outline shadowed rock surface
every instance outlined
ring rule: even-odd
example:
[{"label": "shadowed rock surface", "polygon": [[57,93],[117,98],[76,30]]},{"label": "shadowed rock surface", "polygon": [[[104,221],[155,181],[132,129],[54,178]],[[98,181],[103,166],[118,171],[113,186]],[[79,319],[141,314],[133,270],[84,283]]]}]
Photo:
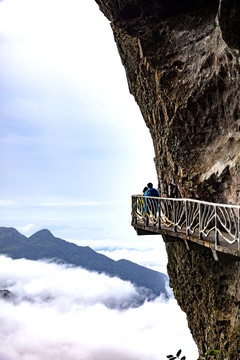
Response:
[{"label": "shadowed rock surface", "polygon": [[[101,10],[110,21],[120,56],[126,71],[129,88],[140,108],[144,119],[153,139],[158,185],[162,196],[179,197],[187,197],[209,201],[240,204],[240,96],[239,89],[240,3],[236,0],[189,1],[163,0],[96,0]],[[240,359],[239,318],[240,309],[239,304],[240,293],[238,285],[240,276],[239,263],[223,259],[216,264],[207,250],[199,249],[188,252],[181,243],[169,243],[167,247],[169,261],[168,270],[175,295],[181,307],[186,311],[190,329],[201,353],[211,348],[221,349],[221,356],[233,360]]]}]

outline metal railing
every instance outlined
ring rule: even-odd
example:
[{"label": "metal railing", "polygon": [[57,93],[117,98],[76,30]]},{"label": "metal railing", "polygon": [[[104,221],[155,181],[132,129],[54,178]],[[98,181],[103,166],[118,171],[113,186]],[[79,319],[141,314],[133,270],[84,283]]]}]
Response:
[{"label": "metal railing", "polygon": [[132,195],[132,222],[136,224],[139,222],[148,227],[156,227],[160,230],[162,226],[174,232],[181,231],[185,231],[187,236],[192,235],[198,236],[201,241],[209,238],[213,238],[217,247],[220,239],[230,245],[237,244],[238,251],[240,248],[240,206],[220,204],[188,199],[165,198],[149,197],[138,195]]}]

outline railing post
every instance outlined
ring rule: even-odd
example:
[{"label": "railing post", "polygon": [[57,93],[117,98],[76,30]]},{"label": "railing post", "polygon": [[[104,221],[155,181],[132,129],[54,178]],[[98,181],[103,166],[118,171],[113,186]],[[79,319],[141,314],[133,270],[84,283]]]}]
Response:
[{"label": "railing post", "polygon": [[173,201],[173,220],[174,228],[174,232],[177,232],[176,219],[176,204],[174,199]]},{"label": "railing post", "polygon": [[187,206],[187,202],[185,199],[185,211],[186,225],[186,235],[189,236],[188,221],[188,215]]},{"label": "railing post", "polygon": [[148,214],[149,210],[148,211],[149,204],[148,203],[148,199],[145,199],[146,203],[145,204],[145,218],[146,216],[145,221],[145,226],[149,226],[149,218]]},{"label": "railing post", "polygon": [[159,197],[158,204],[158,217],[159,215],[158,220],[158,228],[161,229],[161,200]]},{"label": "railing post", "polygon": [[135,196],[132,196],[132,222],[137,223],[136,210],[136,200]]},{"label": "railing post", "polygon": [[219,243],[219,239],[218,228],[217,224],[218,226],[217,217],[217,207],[215,204],[214,208],[215,212],[215,247],[217,247]]},{"label": "railing post", "polygon": [[201,207],[201,203],[199,203],[199,238],[201,241],[203,237],[202,236],[202,218]]}]

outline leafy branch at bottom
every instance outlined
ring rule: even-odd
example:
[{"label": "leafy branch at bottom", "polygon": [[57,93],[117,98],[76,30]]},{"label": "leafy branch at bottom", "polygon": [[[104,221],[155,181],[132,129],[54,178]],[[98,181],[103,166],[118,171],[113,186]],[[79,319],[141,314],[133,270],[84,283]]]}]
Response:
[{"label": "leafy branch at bottom", "polygon": [[176,354],[176,356],[171,355],[167,355],[167,358],[170,360],[181,359],[179,360],[186,360],[186,358],[187,357],[183,356],[180,358],[180,356],[182,352],[181,348]]},{"label": "leafy branch at bottom", "polygon": [[[219,350],[209,350],[205,353],[204,357],[200,357],[196,360],[210,360],[210,357],[214,356],[218,354],[219,354]],[[175,356],[173,355],[167,355],[168,360],[176,360],[174,359],[186,360],[186,356],[181,356],[182,352],[181,348],[180,350],[179,349]],[[223,359],[226,360],[228,359]],[[213,358],[212,360],[214,360]]]}]

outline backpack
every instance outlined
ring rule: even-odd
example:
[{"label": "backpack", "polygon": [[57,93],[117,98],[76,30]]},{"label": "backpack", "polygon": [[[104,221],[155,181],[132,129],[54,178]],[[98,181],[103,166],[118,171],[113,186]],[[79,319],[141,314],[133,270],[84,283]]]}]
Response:
[{"label": "backpack", "polygon": [[147,196],[152,196],[159,197],[159,193],[158,192],[155,188],[152,188],[147,191]]}]

